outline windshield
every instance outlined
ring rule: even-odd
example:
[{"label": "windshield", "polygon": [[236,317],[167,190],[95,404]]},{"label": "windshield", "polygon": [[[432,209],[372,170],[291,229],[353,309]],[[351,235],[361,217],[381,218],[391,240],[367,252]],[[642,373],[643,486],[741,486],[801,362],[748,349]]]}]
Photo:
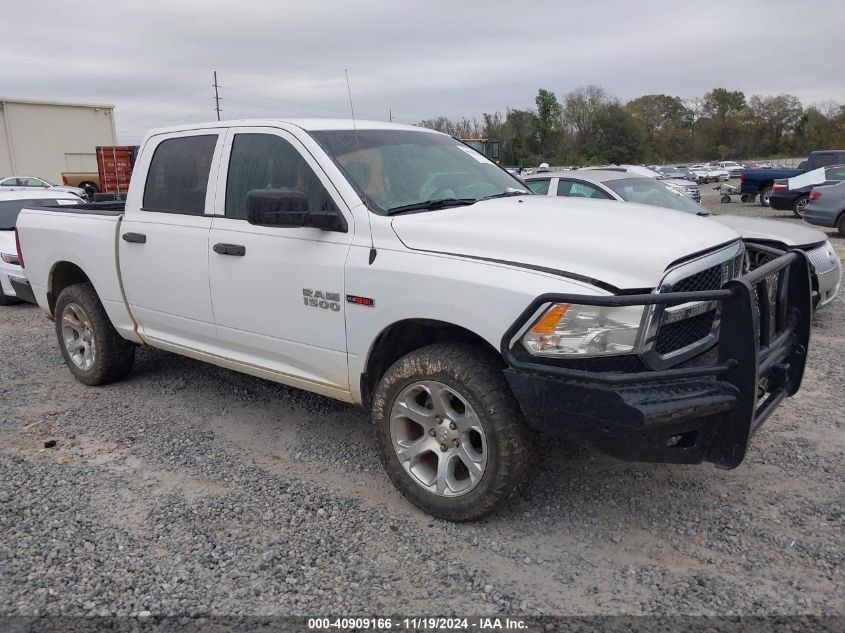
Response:
[{"label": "windshield", "polygon": [[488,197],[519,192],[530,193],[522,182],[474,150],[448,136],[421,131],[387,129],[382,130],[348,130],[318,131],[310,133],[333,160],[372,211],[383,214],[390,210],[437,200],[463,200],[469,203]]},{"label": "windshield", "polygon": [[14,230],[17,218],[22,208],[40,206],[61,206],[78,204],[82,202],[81,200],[77,201],[72,200],[58,199],[51,198],[49,199],[24,199],[6,200],[0,201],[0,230]]},{"label": "windshield", "polygon": [[628,178],[630,179],[609,180],[603,183],[621,196],[624,201],[652,205],[697,214],[710,214],[705,208],[699,205],[683,194],[671,190],[661,183],[647,178]]}]

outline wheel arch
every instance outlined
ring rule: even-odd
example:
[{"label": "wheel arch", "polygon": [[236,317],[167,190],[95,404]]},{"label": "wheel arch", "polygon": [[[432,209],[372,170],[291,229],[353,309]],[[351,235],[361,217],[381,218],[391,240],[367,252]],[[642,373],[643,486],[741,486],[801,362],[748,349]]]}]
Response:
[{"label": "wheel arch", "polygon": [[80,283],[91,283],[90,277],[85,273],[81,267],[71,261],[63,260],[53,265],[48,276],[47,296],[50,314],[54,316],[56,300],[59,294],[68,286]]},{"label": "wheel arch", "polygon": [[374,340],[368,352],[367,359],[360,377],[361,400],[364,407],[369,407],[375,389],[385,372],[395,361],[413,351],[435,343],[448,342],[476,344],[487,349],[500,358],[500,352],[488,341],[474,332],[462,326],[442,320],[417,318],[410,318],[395,322],[385,327]]}]

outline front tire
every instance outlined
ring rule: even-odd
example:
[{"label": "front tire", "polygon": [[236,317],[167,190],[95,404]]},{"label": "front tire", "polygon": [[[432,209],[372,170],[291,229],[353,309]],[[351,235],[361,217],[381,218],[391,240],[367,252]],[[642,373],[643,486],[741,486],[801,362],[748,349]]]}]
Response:
[{"label": "front tire", "polygon": [[803,219],[804,214],[804,210],[807,205],[809,201],[809,195],[801,195],[793,204],[793,213],[796,218]]},{"label": "front tire", "polygon": [[134,362],[135,345],[124,339],[116,332],[91,283],[83,283],[69,286],[62,290],[57,299],[55,309],[55,327],[60,349],[66,363],[71,372],[79,381],[92,386],[101,385],[120,380],[128,374]]},{"label": "front tire", "polygon": [[479,346],[443,343],[421,348],[400,359],[387,370],[375,391],[372,408],[374,429],[381,462],[392,482],[407,499],[431,515],[449,521],[471,521],[486,515],[514,491],[525,475],[529,442],[529,434],[518,405],[502,372],[503,365],[495,354]]},{"label": "front tire", "polygon": [[761,206],[766,207],[770,206],[769,202],[769,198],[772,190],[772,186],[767,186],[759,190],[759,201]]}]

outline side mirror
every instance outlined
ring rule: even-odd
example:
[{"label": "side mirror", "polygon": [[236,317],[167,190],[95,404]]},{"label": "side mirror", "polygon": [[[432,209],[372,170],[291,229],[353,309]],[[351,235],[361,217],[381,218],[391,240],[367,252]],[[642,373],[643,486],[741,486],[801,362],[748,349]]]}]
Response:
[{"label": "side mirror", "polygon": [[347,225],[345,219],[338,211],[309,211],[309,203],[306,194],[300,190],[288,188],[280,189],[260,189],[252,190],[247,193],[247,221],[251,224],[259,226],[300,228],[305,227],[317,228],[330,231],[347,232]]}]

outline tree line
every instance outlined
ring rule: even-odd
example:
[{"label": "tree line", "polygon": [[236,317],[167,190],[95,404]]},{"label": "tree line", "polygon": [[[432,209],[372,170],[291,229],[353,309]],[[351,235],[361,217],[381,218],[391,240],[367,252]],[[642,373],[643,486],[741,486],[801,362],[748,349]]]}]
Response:
[{"label": "tree line", "polygon": [[788,94],[773,96],[752,95],[749,99],[743,92],[716,88],[699,98],[686,100],[665,94],[650,94],[623,102],[598,85],[587,85],[564,95],[561,100],[553,91],[540,89],[535,99],[535,107],[483,114],[481,119],[452,120],[444,116],[422,121],[418,125],[447,133],[458,138],[486,138],[500,143],[500,162],[507,165],[535,166],[542,162],[558,165],[580,165],[614,163],[675,163],[695,161],[806,156],[812,150],[845,147],[845,105],[829,102],[804,107],[796,96]]}]

